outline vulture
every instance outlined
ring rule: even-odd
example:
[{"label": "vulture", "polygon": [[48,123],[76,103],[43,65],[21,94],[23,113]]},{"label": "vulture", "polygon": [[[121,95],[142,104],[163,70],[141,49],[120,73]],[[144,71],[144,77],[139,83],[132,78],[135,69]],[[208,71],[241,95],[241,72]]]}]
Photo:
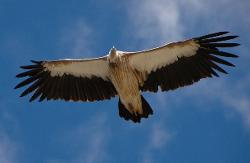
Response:
[{"label": "vulture", "polygon": [[21,93],[20,97],[33,93],[29,100],[30,102],[36,99],[40,101],[47,100],[84,101],[89,102],[110,99],[117,96],[119,99],[118,103],[119,117],[139,123],[142,118],[147,118],[154,113],[151,107],[142,95],[142,92],[148,91],[153,92],[157,92],[159,88],[163,91],[175,90],[175,89],[193,84],[203,78],[210,78],[214,76],[219,77],[218,72],[226,74],[228,73],[220,66],[223,65],[235,67],[234,65],[224,59],[225,57],[234,58],[239,56],[220,50],[223,48],[234,47],[241,44],[229,42],[228,41],[236,38],[239,36],[231,35],[228,32],[218,32],[178,42],[169,43],[159,47],[142,51],[132,52],[120,51],[113,47],[106,56],[88,59],[69,59],[45,61],[37,61],[31,60],[32,64],[25,66],[20,66],[25,71],[15,76],[18,78],[26,78],[17,85],[15,89],[25,86],[28,87]]}]

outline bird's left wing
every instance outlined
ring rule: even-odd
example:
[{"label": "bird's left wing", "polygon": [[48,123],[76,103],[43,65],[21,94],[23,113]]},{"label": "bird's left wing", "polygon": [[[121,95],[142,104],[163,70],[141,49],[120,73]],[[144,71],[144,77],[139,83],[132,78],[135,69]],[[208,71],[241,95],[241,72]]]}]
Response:
[{"label": "bird's left wing", "polygon": [[32,61],[34,65],[25,66],[21,66],[21,68],[26,70],[26,71],[17,75],[18,78],[27,77],[25,80],[18,84],[15,88],[19,88],[30,84],[26,90],[21,94],[21,97],[26,95],[34,91],[34,93],[30,100],[31,101],[35,100],[36,98],[40,98],[39,101],[54,99],[54,100],[58,99],[78,101],[91,101],[109,99],[117,94],[115,89],[113,85],[109,80],[108,75],[108,65],[106,57],[102,57],[104,58],[100,58],[85,60],[74,60],[66,59],[68,60],[46,61]]},{"label": "bird's left wing", "polygon": [[157,92],[159,85],[163,91],[172,90],[184,86],[189,85],[200,80],[202,78],[210,77],[214,76],[218,76],[215,70],[225,73],[227,72],[217,65],[221,64],[229,66],[234,66],[234,65],[218,57],[237,57],[236,55],[225,52],[220,50],[219,48],[230,47],[238,46],[239,44],[235,43],[221,42],[233,39],[238,36],[221,36],[229,32],[219,32],[195,38],[180,42],[171,43],[161,47],[149,50],[137,52],[127,52],[126,57],[127,57],[132,68],[144,75],[144,82],[141,86],[141,90],[146,91],[150,91]]}]

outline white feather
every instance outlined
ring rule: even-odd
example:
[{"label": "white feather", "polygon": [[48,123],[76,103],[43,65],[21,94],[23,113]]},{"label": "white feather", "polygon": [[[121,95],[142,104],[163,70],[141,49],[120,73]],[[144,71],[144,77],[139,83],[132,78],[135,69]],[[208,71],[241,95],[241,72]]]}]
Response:
[{"label": "white feather", "polygon": [[151,73],[149,72],[155,71],[160,68],[164,66],[170,65],[170,64],[175,62],[180,58],[186,56],[184,57],[189,57],[195,55],[199,47],[199,44],[196,44],[194,41],[190,40],[184,42],[174,43],[158,48],[146,51],[136,52],[129,54],[129,61],[131,66],[139,71],[144,72]]},{"label": "white feather", "polygon": [[76,77],[86,77],[90,78],[93,76],[101,77],[102,79],[107,80],[108,74],[108,62],[102,58],[98,59],[80,60],[72,60],[68,59],[55,61],[51,61],[45,62],[43,66],[44,66],[47,71],[50,71],[50,75],[53,76],[61,76],[65,74],[70,75],[72,75]]}]

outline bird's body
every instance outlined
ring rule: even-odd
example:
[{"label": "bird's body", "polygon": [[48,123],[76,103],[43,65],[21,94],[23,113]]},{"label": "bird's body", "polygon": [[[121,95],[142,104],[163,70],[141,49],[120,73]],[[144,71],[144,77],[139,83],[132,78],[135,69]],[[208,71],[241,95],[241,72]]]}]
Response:
[{"label": "bird's body", "polygon": [[112,82],[114,86],[117,91],[119,98],[120,96],[121,101],[125,106],[131,114],[142,114],[143,112],[142,108],[141,97],[139,87],[139,83],[141,76],[136,73],[131,67],[129,64],[128,60],[126,57],[122,57],[118,52],[115,53],[117,53],[115,57],[117,57],[113,63],[109,63],[110,79]]},{"label": "bird's body", "polygon": [[238,36],[222,36],[229,32],[219,32],[179,42],[172,43],[156,48],[148,50],[136,52],[129,52],[117,51],[113,46],[108,55],[100,58],[86,59],[70,59],[51,61],[31,61],[35,64],[27,66],[20,66],[28,71],[26,71],[17,75],[17,78],[28,77],[14,88],[18,88],[31,84],[21,95],[21,97],[33,92],[35,92],[30,99],[31,102],[39,97],[39,101],[55,99],[53,100],[61,99],[67,101],[92,101],[109,99],[118,95],[119,99],[118,105],[119,111],[119,115],[126,120],[131,120],[134,122],[140,122],[141,118],[146,118],[154,112],[142,95],[143,91],[157,92],[159,87],[163,91],[173,90],[185,86],[193,84],[203,78],[218,76],[217,71],[224,73],[228,73],[218,65],[221,64],[229,66],[235,66],[219,57],[229,57],[234,58],[239,56],[222,51],[218,48],[232,47],[240,45],[236,43],[221,42],[236,38]]}]

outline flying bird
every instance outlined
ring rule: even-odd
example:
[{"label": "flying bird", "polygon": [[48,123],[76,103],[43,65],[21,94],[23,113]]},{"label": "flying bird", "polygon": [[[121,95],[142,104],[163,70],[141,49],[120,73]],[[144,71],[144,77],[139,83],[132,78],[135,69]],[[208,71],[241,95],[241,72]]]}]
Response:
[{"label": "flying bird", "polygon": [[118,104],[119,116],[127,120],[131,120],[136,123],[141,121],[141,118],[147,118],[154,113],[151,107],[142,95],[142,92],[148,91],[153,92],[157,92],[159,88],[163,91],[175,90],[175,89],[193,84],[201,79],[215,76],[219,78],[218,72],[228,74],[220,65],[233,66],[233,64],[221,58],[226,57],[237,58],[237,55],[226,52],[220,50],[220,48],[233,47],[240,45],[226,41],[239,37],[230,35],[226,32],[219,32],[197,37],[183,41],[170,43],[153,49],[135,52],[128,52],[116,50],[113,46],[107,55],[99,58],[87,59],[70,59],[46,61],[37,61],[31,60],[32,65],[24,66],[20,67],[26,71],[15,76],[18,78],[27,77],[23,81],[18,84],[15,89],[25,86],[27,87],[20,96],[21,97],[33,92],[30,102],[36,99],[40,101],[47,100],[84,101],[94,101],[110,99],[117,96],[119,99]]}]

